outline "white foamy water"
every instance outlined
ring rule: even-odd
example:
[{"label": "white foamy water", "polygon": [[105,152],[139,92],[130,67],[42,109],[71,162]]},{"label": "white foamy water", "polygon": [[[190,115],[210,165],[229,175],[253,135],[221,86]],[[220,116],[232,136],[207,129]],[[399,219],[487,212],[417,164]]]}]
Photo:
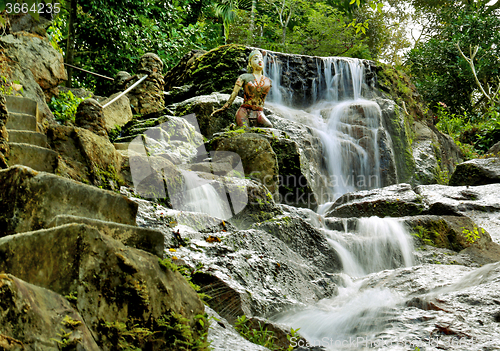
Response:
[{"label": "white foamy water", "polygon": [[180,204],[180,209],[187,211],[204,213],[217,218],[225,220],[232,216],[227,199],[223,199],[220,195],[210,183],[210,182],[199,177],[196,173],[188,171],[182,171],[182,174],[185,180],[183,194],[184,195],[183,200]]}]

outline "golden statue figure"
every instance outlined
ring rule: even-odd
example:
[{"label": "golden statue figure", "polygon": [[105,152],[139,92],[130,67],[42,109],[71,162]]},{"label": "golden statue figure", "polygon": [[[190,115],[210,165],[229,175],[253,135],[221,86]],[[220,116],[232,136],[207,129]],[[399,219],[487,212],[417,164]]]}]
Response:
[{"label": "golden statue figure", "polygon": [[250,127],[250,121],[253,120],[259,125],[266,127],[272,127],[272,123],[264,116],[263,109],[265,99],[271,88],[272,82],[268,77],[263,76],[264,63],[262,53],[258,50],[253,50],[249,56],[247,69],[248,73],[239,76],[236,82],[232,93],[229,99],[221,109],[214,111],[210,117],[229,108],[238,94],[242,86],[244,90],[244,101],[238,110],[235,116],[237,125],[240,126]]}]

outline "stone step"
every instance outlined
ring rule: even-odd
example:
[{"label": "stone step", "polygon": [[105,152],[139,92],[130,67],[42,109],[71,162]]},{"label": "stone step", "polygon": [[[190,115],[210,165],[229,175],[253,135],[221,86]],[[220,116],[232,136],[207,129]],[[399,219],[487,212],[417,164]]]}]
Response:
[{"label": "stone step", "polygon": [[109,236],[121,242],[127,246],[136,248],[154,254],[161,258],[164,256],[165,244],[165,238],[161,231],[129,225],[71,215],[58,215],[46,226],[49,228],[58,227],[63,225],[72,223],[85,224],[98,229],[101,233]]},{"label": "stone step", "polygon": [[52,150],[38,146],[22,143],[9,142],[10,152],[8,160],[10,166],[17,165],[23,165],[31,168],[37,171],[54,173],[57,166],[58,153]]},{"label": "stone step", "polygon": [[20,113],[9,112],[9,115],[6,126],[9,131],[9,129],[16,130],[20,130],[37,131],[37,122],[36,117],[28,114]]},{"label": "stone step", "polygon": [[129,145],[129,143],[127,142],[117,142],[112,145],[114,145],[116,150],[127,150]]},{"label": "stone step", "polygon": [[8,130],[9,141],[15,143],[21,143],[34,145],[46,148],[47,146],[47,139],[46,135],[37,132],[21,130]]},{"label": "stone step", "polygon": [[7,109],[9,113],[18,113],[27,114],[38,118],[38,108],[37,103],[33,100],[26,98],[22,97],[10,96],[6,96],[6,101]]}]

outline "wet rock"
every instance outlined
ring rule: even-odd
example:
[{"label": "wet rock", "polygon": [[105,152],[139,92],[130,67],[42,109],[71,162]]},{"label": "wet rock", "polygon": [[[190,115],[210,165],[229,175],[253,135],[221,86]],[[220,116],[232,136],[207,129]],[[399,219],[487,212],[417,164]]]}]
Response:
[{"label": "wet rock", "polygon": [[[314,200],[316,200],[320,203],[328,201],[326,183],[326,178],[323,173],[324,164],[323,155],[323,146],[321,140],[315,131],[310,127],[282,117],[283,113],[271,108],[269,112],[265,111],[274,128],[272,131],[277,139],[276,149],[280,170],[280,194],[284,194],[282,199],[282,203],[291,205],[311,208],[315,208]],[[296,194],[298,188],[298,196],[293,196],[289,204],[284,197],[288,193]],[[308,187],[314,194],[314,199],[310,198]],[[298,147],[298,151],[295,147],[290,141],[295,142]],[[301,201],[305,198],[306,204]],[[282,142],[284,147],[279,147]],[[290,188],[285,193],[286,187]],[[292,154],[287,154],[290,150]],[[302,197],[303,193],[307,194]]]},{"label": "wet rock", "polygon": [[214,134],[220,132],[231,124],[235,122],[235,115],[243,101],[243,98],[237,97],[231,106],[227,110],[212,117],[210,117],[212,112],[222,107],[229,99],[230,95],[228,94],[212,93],[214,94],[197,96],[169,106],[174,112],[175,116],[181,117],[186,115],[195,114],[200,130],[202,135],[209,139],[213,137]]},{"label": "wet rock", "polygon": [[459,186],[466,185],[471,186],[491,184],[496,183],[500,183],[500,157],[491,157],[493,158],[476,159],[470,160],[457,165],[456,169],[450,178],[449,185],[454,186]]},{"label": "wet rock", "polygon": [[22,96],[29,98],[36,101],[40,110],[42,119],[47,119],[48,122],[54,123],[55,121],[52,113],[46,104],[46,100],[51,98],[57,91],[57,87],[62,81],[67,79],[62,55],[53,48],[48,41],[42,40],[36,35],[21,32],[0,37],[0,44],[4,49],[1,55],[4,59],[2,60],[6,66],[2,70],[9,81],[19,81],[23,88]]},{"label": "wet rock", "polygon": [[[128,97],[124,95],[110,105],[103,109],[103,117],[105,124],[107,132],[108,132],[117,127],[122,127],[132,120],[133,116]],[[105,100],[100,102],[102,106],[117,97],[119,93],[115,93]]]},{"label": "wet rock", "polygon": [[216,351],[231,351],[241,349],[247,351],[264,351],[269,349],[262,346],[254,344],[242,337],[227,320],[222,317],[209,307],[207,305],[204,309],[210,318],[210,327],[208,333],[208,339],[210,343],[210,348]]},{"label": "wet rock", "polygon": [[336,277],[321,272],[277,238],[261,230],[247,230],[232,232],[222,233],[220,243],[216,242],[209,243],[204,240],[193,239],[188,247],[178,249],[174,256],[185,261],[192,267],[202,264],[201,273],[193,278],[196,283],[203,286],[202,291],[213,298],[207,302],[219,314],[233,323],[238,315],[244,314],[248,316],[262,316],[280,311],[295,304],[306,303],[334,294],[336,290]]},{"label": "wet rock", "polygon": [[119,175],[122,163],[122,157],[116,150],[107,137],[103,137],[82,128],[56,125],[48,128],[47,135],[49,144],[53,150],[58,152],[60,156],[56,173],[61,176],[79,181],[96,185],[108,189],[118,189],[119,185],[122,181]]},{"label": "wet rock", "polygon": [[32,350],[46,350],[55,351],[60,350],[60,344],[65,343],[76,350],[83,350],[96,351],[100,350],[81,316],[71,304],[62,296],[51,291],[25,282],[9,274],[0,274],[0,324],[2,328],[0,335],[0,349],[9,351]]},{"label": "wet rock", "polygon": [[485,250],[492,241],[489,233],[482,228],[478,227],[470,218],[463,216],[415,216],[404,219],[404,223],[410,227],[413,235],[420,245],[431,245],[436,247],[450,249],[458,252],[469,247],[474,247],[480,250]]},{"label": "wet rock", "polygon": [[[132,347],[143,348],[147,346],[152,350],[164,350],[167,345],[172,345],[173,339],[171,328],[180,328],[179,323],[183,323],[190,333],[174,335],[181,342],[193,343],[207,329],[196,321],[195,315],[203,314],[203,306],[196,293],[182,276],[159,263],[158,257],[137,249],[129,248],[117,241],[101,234],[97,229],[81,224],[70,224],[59,227],[0,238],[0,270],[10,273],[28,282],[54,291],[62,295],[77,296],[76,307],[88,327],[92,332],[97,343],[102,350],[114,350],[117,344],[116,333],[123,333],[124,340]],[[149,341],[144,338],[133,337],[135,328],[143,328],[154,335]],[[180,317],[187,319],[184,323]]]},{"label": "wet rock", "polygon": [[272,194],[278,193],[278,163],[276,155],[271,146],[267,138],[255,133],[245,133],[243,129],[238,130],[225,133],[211,140],[210,144],[210,148],[215,151],[228,151],[233,152],[239,155],[242,162],[245,175],[258,180],[261,184],[265,185]]},{"label": "wet rock", "polygon": [[414,192],[409,184],[400,184],[372,190],[360,191],[343,195],[331,206],[325,216],[328,217],[341,217],[345,218],[354,217],[363,217],[376,216],[383,217],[388,216],[393,217],[419,215],[427,209],[420,196]]},{"label": "wet rock", "polygon": [[326,272],[340,272],[342,265],[337,254],[326,240],[324,234],[300,218],[287,216],[277,216],[270,220],[255,224],[251,227],[259,230],[263,230],[276,237],[286,244],[292,250],[300,255],[306,260],[310,261],[312,265]]},{"label": "wet rock", "polygon": [[62,214],[73,215],[131,225],[135,225],[135,218],[137,211],[137,205],[124,196],[47,173],[37,172],[27,167],[21,166],[14,166],[0,172],[0,226],[3,230],[1,234],[2,236],[44,228],[56,216]]},{"label": "wet rock", "polygon": [[76,126],[89,130],[94,133],[100,136],[106,137],[108,136],[104,119],[102,107],[96,100],[92,99],[86,99],[79,104],[75,117],[75,122]]},{"label": "wet rock", "polygon": [[9,149],[8,140],[8,133],[6,127],[8,116],[8,112],[6,106],[6,101],[4,96],[0,93],[0,169],[9,167],[8,166],[6,159],[8,155]]}]

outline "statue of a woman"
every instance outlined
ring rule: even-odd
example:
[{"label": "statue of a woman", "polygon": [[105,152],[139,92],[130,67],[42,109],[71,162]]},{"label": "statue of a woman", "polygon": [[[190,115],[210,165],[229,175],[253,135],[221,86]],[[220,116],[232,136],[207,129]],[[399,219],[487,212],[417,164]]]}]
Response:
[{"label": "statue of a woman", "polygon": [[212,116],[229,108],[238,94],[242,86],[244,90],[244,101],[236,114],[236,122],[238,126],[250,127],[249,120],[254,119],[259,125],[267,127],[272,127],[271,123],[265,116],[263,112],[263,108],[266,96],[269,92],[273,82],[262,74],[264,66],[262,54],[258,49],[250,52],[247,69],[248,73],[240,75],[236,82],[232,93],[228,101],[224,104],[222,108],[213,112]]}]

